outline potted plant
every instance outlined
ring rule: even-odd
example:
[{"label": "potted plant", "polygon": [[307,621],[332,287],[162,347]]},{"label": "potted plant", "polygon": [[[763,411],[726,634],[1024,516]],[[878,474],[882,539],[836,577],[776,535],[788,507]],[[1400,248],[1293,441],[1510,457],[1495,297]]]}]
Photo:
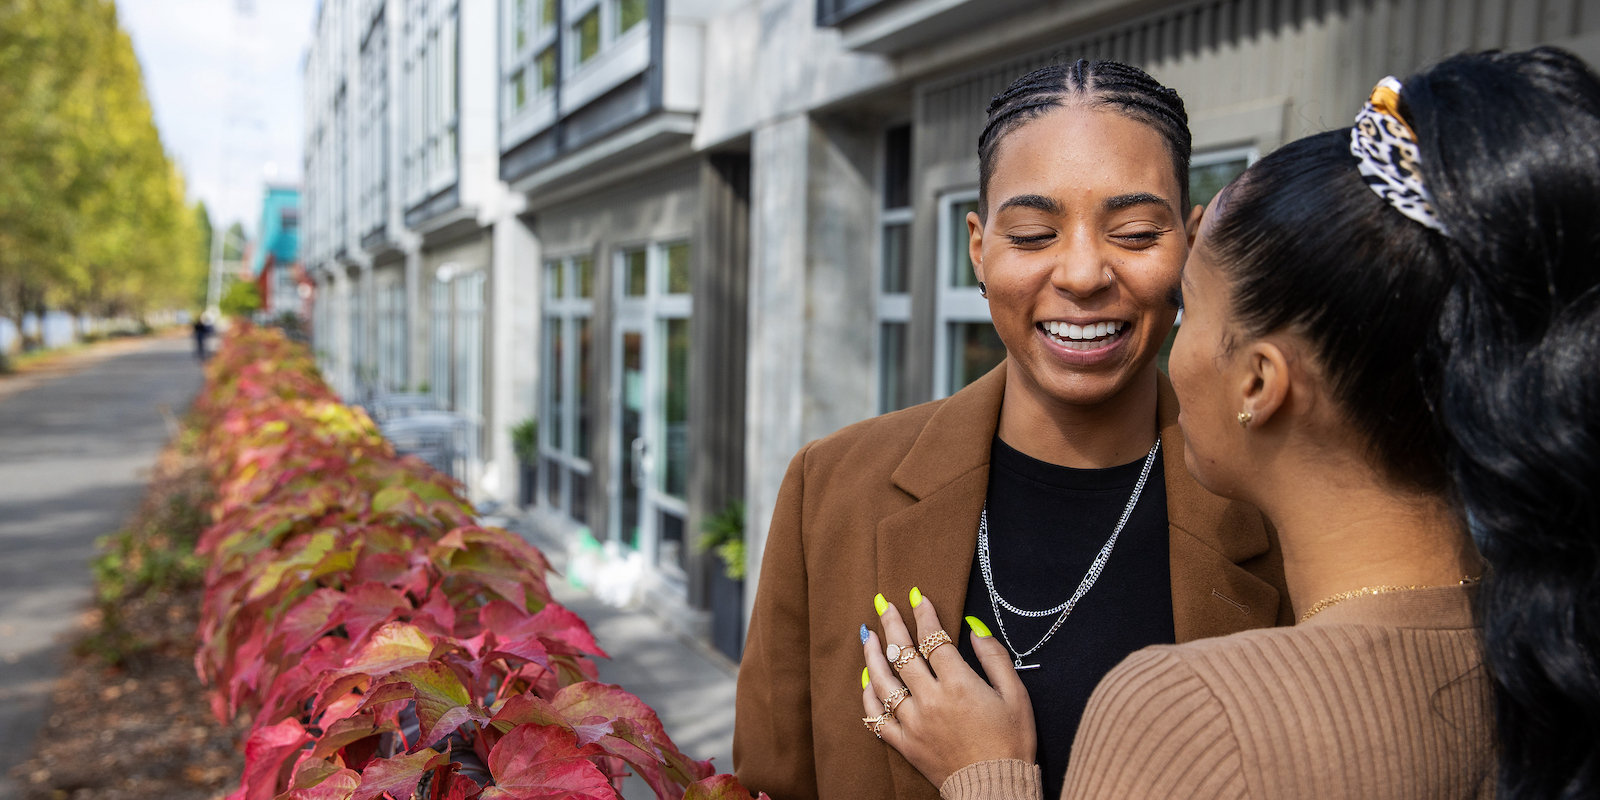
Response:
[{"label": "potted plant", "polygon": [[737,663],[742,655],[743,590],[746,573],[745,506],[742,500],[733,500],[719,513],[708,516],[702,524],[702,536],[698,544],[701,551],[713,553],[721,563],[721,569],[713,570],[711,582],[712,640],[715,647]]},{"label": "potted plant", "polygon": [[535,488],[537,484],[537,460],[538,420],[532,416],[511,427],[512,448],[519,464],[519,504],[525,508],[531,508],[535,503]]}]

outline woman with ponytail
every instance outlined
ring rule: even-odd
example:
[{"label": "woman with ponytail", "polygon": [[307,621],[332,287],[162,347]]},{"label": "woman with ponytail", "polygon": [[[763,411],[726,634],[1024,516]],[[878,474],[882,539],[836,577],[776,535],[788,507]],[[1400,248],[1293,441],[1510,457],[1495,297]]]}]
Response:
[{"label": "woman with ponytail", "polygon": [[[1545,47],[1524,53],[1457,56],[1407,79],[1380,82],[1353,127],[1301,139],[1260,160],[1212,202],[1182,276],[1186,317],[1171,359],[1189,468],[1208,491],[1260,507],[1278,529],[1297,625],[1140,650],[1099,684],[1080,723],[1063,798],[1576,798],[1600,796],[1600,451],[1600,78],[1569,53]],[[939,648],[894,672],[876,647],[865,648],[873,683],[862,699],[868,711],[905,688],[881,735],[950,798],[1040,796],[1030,748],[1028,696],[999,643],[979,629],[970,640],[993,686]],[[933,596],[911,609],[918,636],[938,636]],[[889,642],[913,641],[897,608],[880,615]]]}]

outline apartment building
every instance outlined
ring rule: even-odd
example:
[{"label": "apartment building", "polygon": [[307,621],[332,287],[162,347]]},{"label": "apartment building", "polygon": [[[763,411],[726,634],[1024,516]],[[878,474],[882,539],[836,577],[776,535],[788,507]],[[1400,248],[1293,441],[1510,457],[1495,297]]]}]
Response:
[{"label": "apartment building", "polygon": [[1292,138],[1349,124],[1373,83],[1461,50],[1561,44],[1600,64],[1600,0],[495,0],[326,0],[307,65],[307,261],[318,277],[317,346],[331,377],[346,394],[427,386],[444,403],[481,421],[483,452],[473,488],[477,497],[510,499],[517,490],[506,430],[527,415],[540,420],[535,518],[557,535],[612,543],[607,557],[639,566],[637,593],[676,625],[736,655],[754,579],[739,589],[695,543],[703,521],[741,501],[747,508],[748,575],[757,575],[768,519],[789,458],[806,442],[873,415],[949,395],[1004,358],[966,257],[964,216],[977,200],[976,142],[988,100],[1019,75],[1051,61],[1107,57],[1138,65],[1181,92],[1190,110],[1195,149],[1191,193],[1202,203],[1253,160]]}]

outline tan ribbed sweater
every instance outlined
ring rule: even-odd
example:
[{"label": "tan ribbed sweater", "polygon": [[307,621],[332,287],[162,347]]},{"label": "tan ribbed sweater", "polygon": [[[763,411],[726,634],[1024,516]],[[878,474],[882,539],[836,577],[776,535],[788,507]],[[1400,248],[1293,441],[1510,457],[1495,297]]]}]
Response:
[{"label": "tan ribbed sweater", "polygon": [[[1444,587],[1358,597],[1335,604],[1296,627],[1257,630],[1178,645],[1149,647],[1132,654],[1101,681],[1088,704],[1074,747],[1062,798],[1098,798],[1347,798],[1413,800],[1420,798],[1492,798],[1495,785],[1491,687],[1482,663],[1480,632],[1472,621],[1470,587]],[[948,800],[1040,798],[1038,767],[1018,761],[992,761],[972,765],[948,777],[940,792]]]}]

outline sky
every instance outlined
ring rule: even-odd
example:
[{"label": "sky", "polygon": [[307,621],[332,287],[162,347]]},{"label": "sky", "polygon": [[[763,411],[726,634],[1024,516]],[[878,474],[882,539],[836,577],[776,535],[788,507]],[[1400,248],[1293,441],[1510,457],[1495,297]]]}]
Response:
[{"label": "sky", "polygon": [[185,175],[191,200],[203,198],[211,212],[214,225],[222,227],[239,220],[252,235],[258,228],[262,195],[266,182],[299,184],[302,171],[303,109],[301,63],[311,38],[317,0],[117,0],[120,18],[130,36],[143,70],[146,88],[163,142]]}]

